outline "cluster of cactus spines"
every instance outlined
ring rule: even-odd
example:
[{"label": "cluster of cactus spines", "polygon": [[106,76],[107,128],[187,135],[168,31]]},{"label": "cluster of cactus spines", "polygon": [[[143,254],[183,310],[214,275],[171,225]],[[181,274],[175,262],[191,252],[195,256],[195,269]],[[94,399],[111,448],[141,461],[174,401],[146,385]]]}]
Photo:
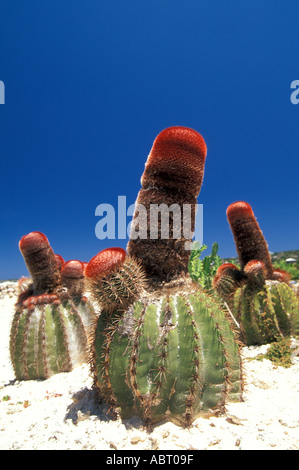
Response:
[{"label": "cluster of cactus spines", "polygon": [[146,285],[145,276],[140,264],[131,257],[127,256],[125,250],[121,248],[109,248],[101,251],[96,256],[92,258],[86,267],[84,273],[87,280],[92,299],[99,308],[111,311],[120,310],[124,310],[136,300],[141,294]]},{"label": "cluster of cactus spines", "polygon": [[[87,284],[94,297],[101,305],[101,313],[98,317],[92,341],[92,367],[95,385],[106,402],[124,418],[138,413],[147,425],[167,418],[188,427],[200,413],[222,411],[227,400],[241,401],[242,397],[243,379],[239,344],[230,322],[218,302],[193,283],[188,273],[189,252],[180,240],[138,239],[130,238],[127,255],[121,250],[111,249],[101,253],[91,261],[85,269]],[[194,205],[202,183],[206,147],[203,139],[195,130],[176,127],[164,130],[156,139],[146,165],[138,200],[148,208],[150,203],[182,204],[186,203]],[[139,271],[124,272],[124,266],[133,259],[145,271],[146,283],[140,282]],[[138,289],[137,296],[132,296],[124,309],[123,300],[136,284]]]},{"label": "cluster of cactus spines", "polygon": [[289,284],[290,278],[288,273],[273,266],[267,244],[250,205],[242,200],[230,205],[227,210],[227,218],[233,234],[240,263],[240,269],[230,263],[226,263],[219,267],[214,280],[214,286],[221,298],[227,302],[240,326],[243,340],[247,345],[267,343],[273,341],[279,337],[291,334],[299,334],[299,304],[293,291]]},{"label": "cluster of cactus spines", "polygon": [[[31,276],[31,282],[26,281],[19,283],[24,285],[20,292],[17,302],[10,333],[10,355],[17,380],[44,379],[58,372],[67,372],[80,363],[87,362],[89,358],[88,343],[88,325],[94,320],[95,314],[93,308],[77,288],[75,293],[69,282],[69,287],[63,285],[63,279],[70,275],[69,262],[60,266],[46,236],[39,232],[32,232],[23,237],[19,243],[19,247]],[[80,262],[81,268],[81,275],[83,275],[83,267]],[[75,271],[73,266],[71,275]]]},{"label": "cluster of cactus spines", "polygon": [[[195,207],[203,179],[205,159],[207,150],[205,142],[201,135],[192,129],[184,127],[171,127],[161,132],[155,140],[147,160],[141,180],[142,187],[138,195],[136,209],[132,223],[132,231],[127,250],[129,255],[140,260],[151,284],[158,283],[172,279],[188,272],[188,264],[190,253],[186,248],[186,242],[190,241],[181,225],[181,237],[175,237],[174,225],[176,222],[170,211],[169,228],[169,238],[163,239],[161,235],[161,225],[158,223],[156,240],[153,240],[150,228],[151,218],[150,206],[165,204],[170,208],[172,204],[179,204],[181,211],[181,224],[183,224],[183,205],[190,205],[191,211],[191,231],[194,232]],[[140,224],[139,204],[145,207],[147,211],[146,232],[146,238],[134,238],[135,224]]]}]

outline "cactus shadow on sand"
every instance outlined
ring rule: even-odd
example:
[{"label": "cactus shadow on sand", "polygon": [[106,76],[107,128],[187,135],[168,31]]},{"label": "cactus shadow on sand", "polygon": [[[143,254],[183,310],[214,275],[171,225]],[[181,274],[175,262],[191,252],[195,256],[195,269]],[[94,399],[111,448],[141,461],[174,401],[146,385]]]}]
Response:
[{"label": "cactus shadow on sand", "polygon": [[90,418],[90,416],[95,416],[104,421],[108,421],[113,419],[113,415],[109,413],[108,406],[103,403],[101,399],[100,400],[96,390],[85,387],[77,392],[72,396],[73,403],[68,406],[64,421],[71,419],[73,424],[77,424],[79,421]]},{"label": "cactus shadow on sand", "polygon": [[[116,414],[111,410],[110,406],[106,404],[96,389],[86,387],[72,395],[73,403],[68,406],[64,421],[71,420],[73,424],[77,424],[81,421],[88,419],[92,416],[104,422],[111,422],[116,420]],[[144,424],[141,418],[136,415],[129,419],[122,419],[121,422],[126,429],[139,428],[144,428]],[[147,427],[147,431],[151,431],[154,427]],[[159,425],[161,425],[160,421]]]}]

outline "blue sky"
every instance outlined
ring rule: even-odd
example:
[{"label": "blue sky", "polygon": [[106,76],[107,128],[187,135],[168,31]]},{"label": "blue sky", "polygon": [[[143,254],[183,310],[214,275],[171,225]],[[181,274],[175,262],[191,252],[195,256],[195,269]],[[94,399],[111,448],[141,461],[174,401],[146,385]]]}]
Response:
[{"label": "blue sky", "polygon": [[90,0],[12,1],[4,0],[0,7],[0,79],[5,85],[5,105],[0,105],[1,207],[0,279],[16,278],[28,272],[18,249],[18,240],[29,231],[38,230],[46,234],[54,250],[65,258],[87,261],[106,246],[126,246],[126,240],[100,240],[95,236],[96,208],[101,202],[117,206],[117,196],[126,196],[128,206],[135,202],[145,162],[155,137],[164,128],[174,125],[190,126],[201,133],[206,141],[208,149],[203,186],[198,201],[204,208],[203,242],[210,247],[215,240],[219,243],[221,257],[235,256],[235,247],[225,214],[228,205],[237,200],[244,200],[251,204],[272,251],[298,249],[299,106],[291,103],[291,82],[299,78],[299,1],[254,0],[245,2],[216,0],[152,0],[148,2],[137,0]]}]

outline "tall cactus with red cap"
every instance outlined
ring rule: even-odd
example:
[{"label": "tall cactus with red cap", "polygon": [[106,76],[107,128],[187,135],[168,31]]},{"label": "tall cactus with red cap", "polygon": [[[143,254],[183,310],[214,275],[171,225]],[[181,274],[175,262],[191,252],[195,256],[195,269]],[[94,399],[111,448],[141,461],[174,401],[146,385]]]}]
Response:
[{"label": "tall cactus with red cap", "polygon": [[230,205],[227,209],[227,218],[232,231],[240,264],[240,269],[230,263],[226,263],[219,267],[214,280],[214,287],[221,297],[227,301],[240,325],[243,341],[248,345],[268,343],[277,339],[282,336],[293,334],[299,335],[299,301],[289,284],[290,278],[288,273],[272,266],[271,258],[266,241],[261,230],[250,205],[242,200]]},{"label": "tall cactus with red cap", "polygon": [[65,263],[61,257],[54,254],[46,236],[39,232],[32,232],[20,239],[19,248],[24,258],[31,277],[31,283],[27,280],[20,291],[10,333],[10,355],[17,380],[44,379],[56,373],[71,371],[76,365],[89,360],[88,339],[88,331],[95,316],[92,306],[83,295],[83,264],[76,260]]},{"label": "tall cactus with red cap", "polygon": [[[193,283],[188,273],[189,251],[192,234],[183,229],[184,218],[176,219],[172,213],[169,218],[169,237],[164,237],[163,217],[157,219],[153,227],[151,208],[163,205],[167,208],[179,207],[182,216],[184,203],[189,206],[190,219],[188,225],[194,231],[196,200],[202,184],[206,154],[206,146],[203,137],[195,131],[185,127],[172,127],[161,132],[155,140],[147,161],[141,181],[142,187],[138,195],[127,252],[118,248],[105,249],[91,260],[84,271],[91,294],[101,310],[91,343],[92,363],[96,387],[107,402],[124,417],[138,413],[147,424],[169,419],[187,426],[203,412],[215,412],[223,409],[227,400],[240,400],[242,395],[242,369],[238,343],[232,327],[219,303]],[[156,237],[151,237],[153,230]]]}]

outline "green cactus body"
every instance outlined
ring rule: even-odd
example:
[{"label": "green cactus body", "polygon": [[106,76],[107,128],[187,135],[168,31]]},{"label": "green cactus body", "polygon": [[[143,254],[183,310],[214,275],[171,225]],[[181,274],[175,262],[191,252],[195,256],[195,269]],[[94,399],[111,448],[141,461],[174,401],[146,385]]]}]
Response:
[{"label": "green cactus body", "polygon": [[240,401],[242,394],[242,380],[241,363],[238,345],[230,324],[218,304],[203,292],[195,290],[190,294],[186,289],[179,291],[158,294],[141,299],[133,304],[126,312],[102,313],[98,320],[92,354],[96,380],[96,384],[105,400],[120,411],[121,417],[129,417],[139,412],[145,422],[156,422],[166,418],[188,426],[196,417],[204,412],[222,410],[227,399]]},{"label": "green cactus body", "polygon": [[236,318],[240,324],[242,335],[245,338],[246,344],[265,344],[276,340],[280,337],[292,335],[298,336],[299,332],[299,302],[291,287],[284,283],[276,281],[266,281],[264,285],[259,289],[253,290],[247,285],[237,289],[234,295],[233,304],[233,311]]},{"label": "green cactus body", "polygon": [[45,379],[58,372],[68,372],[81,363],[88,360],[88,350],[87,329],[82,320],[82,309],[89,317],[92,315],[91,306],[87,303],[66,300],[57,305],[52,303],[36,305],[34,309],[26,308],[21,305],[17,307],[12,324],[10,338],[10,355],[14,369],[16,378],[20,380]]}]

